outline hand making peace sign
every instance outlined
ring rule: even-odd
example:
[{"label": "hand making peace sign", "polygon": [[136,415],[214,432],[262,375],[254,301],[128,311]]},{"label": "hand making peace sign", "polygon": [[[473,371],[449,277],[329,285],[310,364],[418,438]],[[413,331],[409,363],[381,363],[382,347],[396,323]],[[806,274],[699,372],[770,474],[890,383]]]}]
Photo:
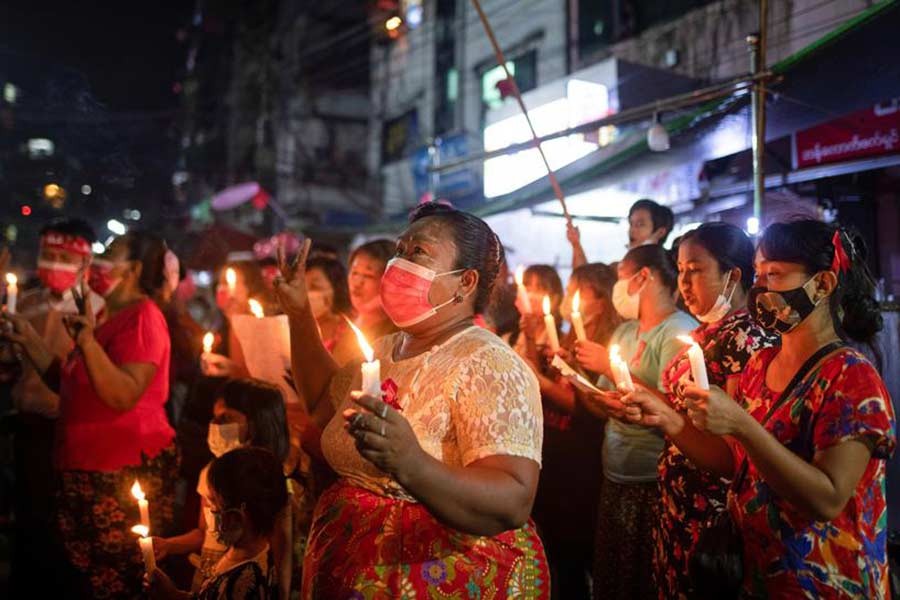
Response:
[{"label": "hand making peace sign", "polygon": [[274,281],[276,296],[283,311],[290,317],[296,317],[308,310],[309,303],[305,277],[306,264],[311,244],[311,240],[307,238],[304,242],[299,254],[293,262],[288,265],[284,252],[283,246],[279,244],[277,251],[277,261],[280,274]]}]

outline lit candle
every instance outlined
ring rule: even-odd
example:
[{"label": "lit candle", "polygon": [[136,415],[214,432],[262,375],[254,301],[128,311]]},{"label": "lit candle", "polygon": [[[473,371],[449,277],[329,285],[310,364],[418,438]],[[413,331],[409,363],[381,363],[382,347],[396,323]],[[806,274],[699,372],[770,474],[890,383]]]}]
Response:
[{"label": "lit candle", "polygon": [[682,335],[677,338],[688,345],[688,357],[690,362],[693,382],[696,386],[705,390],[709,390],[709,384],[705,362],[702,350],[696,342],[689,335]]},{"label": "lit candle", "polygon": [[229,295],[233,297],[235,295],[236,283],[236,273],[234,269],[230,267],[226,269],[226,281],[228,289]]},{"label": "lit candle", "polygon": [[214,334],[211,332],[207,332],[203,337],[202,343],[203,347],[203,354],[209,354],[212,350],[214,342]]},{"label": "lit candle", "polygon": [[13,273],[6,273],[7,291],[7,301],[6,306],[8,314],[15,314],[17,305],[17,296],[18,292],[17,283],[17,276]]},{"label": "lit candle", "polygon": [[555,319],[551,312],[551,304],[549,296],[545,295],[543,301],[544,322],[550,348],[554,352],[558,351],[560,348],[557,332]]},{"label": "lit candle", "polygon": [[149,531],[150,527],[149,504],[139,482],[136,479],[131,489],[132,495],[137,499],[139,508],[141,525]]},{"label": "lit candle", "polygon": [[586,336],[583,319],[579,309],[580,309],[580,290],[575,292],[572,302],[572,310],[571,319],[572,325],[576,334],[576,338],[580,341],[587,340]]},{"label": "lit candle", "polygon": [[140,536],[139,543],[147,575],[151,575],[156,568],[152,537],[149,537],[149,529],[143,525],[135,525],[130,530]]},{"label": "lit candle", "polygon": [[252,298],[248,300],[249,309],[253,316],[260,319],[264,318],[264,312],[262,307],[260,303],[256,300]]},{"label": "lit candle", "polygon": [[523,309],[526,314],[530,314],[532,311],[531,302],[524,284],[524,275],[525,267],[521,265],[517,268],[515,275],[515,279],[517,287],[518,301],[519,306]]},{"label": "lit candle", "polygon": [[627,363],[621,356],[619,345],[613,344],[609,349],[609,360],[612,373],[617,389],[628,392],[633,392],[635,388],[631,376]]},{"label": "lit candle", "polygon": [[367,395],[373,396],[380,399],[382,394],[381,389],[380,364],[379,360],[374,359],[374,351],[368,343],[363,334],[353,323],[348,320],[349,324],[356,336],[361,350],[365,357],[366,361],[362,365],[362,392]]}]

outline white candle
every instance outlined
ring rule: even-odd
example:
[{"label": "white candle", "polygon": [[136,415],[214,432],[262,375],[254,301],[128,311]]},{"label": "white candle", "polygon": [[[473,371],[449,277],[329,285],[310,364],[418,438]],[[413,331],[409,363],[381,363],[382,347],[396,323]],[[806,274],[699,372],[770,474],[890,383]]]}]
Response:
[{"label": "white candle", "polygon": [[365,394],[381,399],[382,392],[381,390],[380,361],[374,358],[374,352],[359,328],[348,319],[349,324],[356,336],[361,350],[366,360],[361,366],[362,378],[362,382],[361,391]]},{"label": "white candle", "polygon": [[132,527],[131,531],[139,535],[139,543],[147,575],[151,575],[156,568],[152,537],[149,537],[149,531],[147,527],[143,525],[136,525]]},{"label": "white candle", "polygon": [[620,352],[620,348],[616,343],[609,348],[609,359],[614,381],[616,385],[617,389],[628,392],[633,392],[635,388],[631,376],[627,363],[621,356]]},{"label": "white candle", "polygon": [[691,366],[692,378],[696,386],[705,390],[709,390],[709,384],[705,362],[702,350],[696,342],[688,335],[678,336],[679,340],[689,345],[688,352],[688,356]]},{"label": "white candle", "polygon": [[260,319],[264,318],[264,312],[262,307],[260,303],[256,300],[251,298],[248,301],[249,308],[252,315]]},{"label": "white candle", "polygon": [[232,268],[226,268],[226,282],[228,289],[229,295],[233,297],[235,295],[236,283],[236,271]]},{"label": "white candle", "polygon": [[543,301],[544,322],[550,348],[554,352],[558,351],[560,348],[555,319],[550,310],[551,305],[549,296],[545,295]]},{"label": "white candle", "polygon": [[17,296],[18,292],[17,283],[17,276],[13,273],[6,273],[7,291],[7,301],[6,306],[8,314],[15,314],[17,305]]},{"label": "white candle", "polygon": [[515,279],[517,287],[518,298],[519,304],[525,312],[526,314],[530,314],[532,310],[530,298],[524,285],[524,275],[525,267],[521,265],[517,268],[515,275]]},{"label": "white candle", "polygon": [[134,496],[138,503],[140,514],[140,518],[141,526],[146,527],[149,532],[150,526],[149,503],[146,499],[146,497],[140,485],[139,481],[135,480],[131,490],[132,495]]},{"label": "white candle", "polygon": [[572,302],[572,310],[571,319],[573,328],[576,334],[577,340],[582,341],[587,340],[583,320],[580,310],[580,290],[575,292]]},{"label": "white candle", "polygon": [[206,332],[203,338],[202,345],[203,343],[203,354],[209,354],[212,350],[214,342],[214,334],[211,332]]}]

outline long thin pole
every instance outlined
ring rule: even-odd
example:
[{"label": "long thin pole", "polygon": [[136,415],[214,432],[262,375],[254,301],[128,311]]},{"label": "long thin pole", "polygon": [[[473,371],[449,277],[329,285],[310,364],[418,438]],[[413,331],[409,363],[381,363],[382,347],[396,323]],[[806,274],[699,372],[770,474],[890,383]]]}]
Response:
[{"label": "long thin pole", "polygon": [[[754,185],[753,216],[761,226],[765,191],[765,173],[764,164],[766,117],[765,97],[766,93],[766,81],[762,77],[755,80],[751,104],[751,115],[753,123],[752,149],[753,153],[753,175]],[[748,37],[751,54],[751,69],[754,75],[758,75],[765,71],[766,65],[767,28],[768,0],[760,0],[759,13],[759,33]]]},{"label": "long thin pole", "polygon": [[470,0],[480,19],[493,48],[497,62],[504,72],[507,82],[511,85],[513,93],[530,129],[534,145],[538,150],[547,170],[547,174],[555,195],[561,206],[567,222],[571,225],[571,217],[569,213],[564,195],[553,170],[550,166],[521,95],[520,91],[514,78],[510,73],[506,65],[506,58],[497,41],[489,21],[480,4],[479,0]]}]

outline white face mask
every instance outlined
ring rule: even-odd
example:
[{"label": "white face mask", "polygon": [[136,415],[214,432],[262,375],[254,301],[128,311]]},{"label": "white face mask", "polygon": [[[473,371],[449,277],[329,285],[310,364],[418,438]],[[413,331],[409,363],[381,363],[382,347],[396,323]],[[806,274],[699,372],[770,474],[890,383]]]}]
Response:
[{"label": "white face mask", "polygon": [[232,450],[241,446],[240,435],[240,426],[236,423],[228,423],[222,424],[214,423],[210,423],[208,435],[208,445],[211,452],[217,458]]},{"label": "white face mask", "polygon": [[627,279],[619,280],[614,284],[612,292],[612,301],[615,309],[623,319],[630,320],[637,319],[639,315],[640,294],[646,286],[646,281],[636,293],[632,294],[628,294],[628,287],[632,279],[641,273],[639,272]]},{"label": "white face mask", "polygon": [[705,313],[701,315],[695,315],[700,322],[707,323],[715,323],[721,320],[730,312],[732,307],[731,300],[737,287],[737,282],[733,287],[727,297],[724,295],[729,283],[729,278],[726,278],[725,283],[713,306]]}]

